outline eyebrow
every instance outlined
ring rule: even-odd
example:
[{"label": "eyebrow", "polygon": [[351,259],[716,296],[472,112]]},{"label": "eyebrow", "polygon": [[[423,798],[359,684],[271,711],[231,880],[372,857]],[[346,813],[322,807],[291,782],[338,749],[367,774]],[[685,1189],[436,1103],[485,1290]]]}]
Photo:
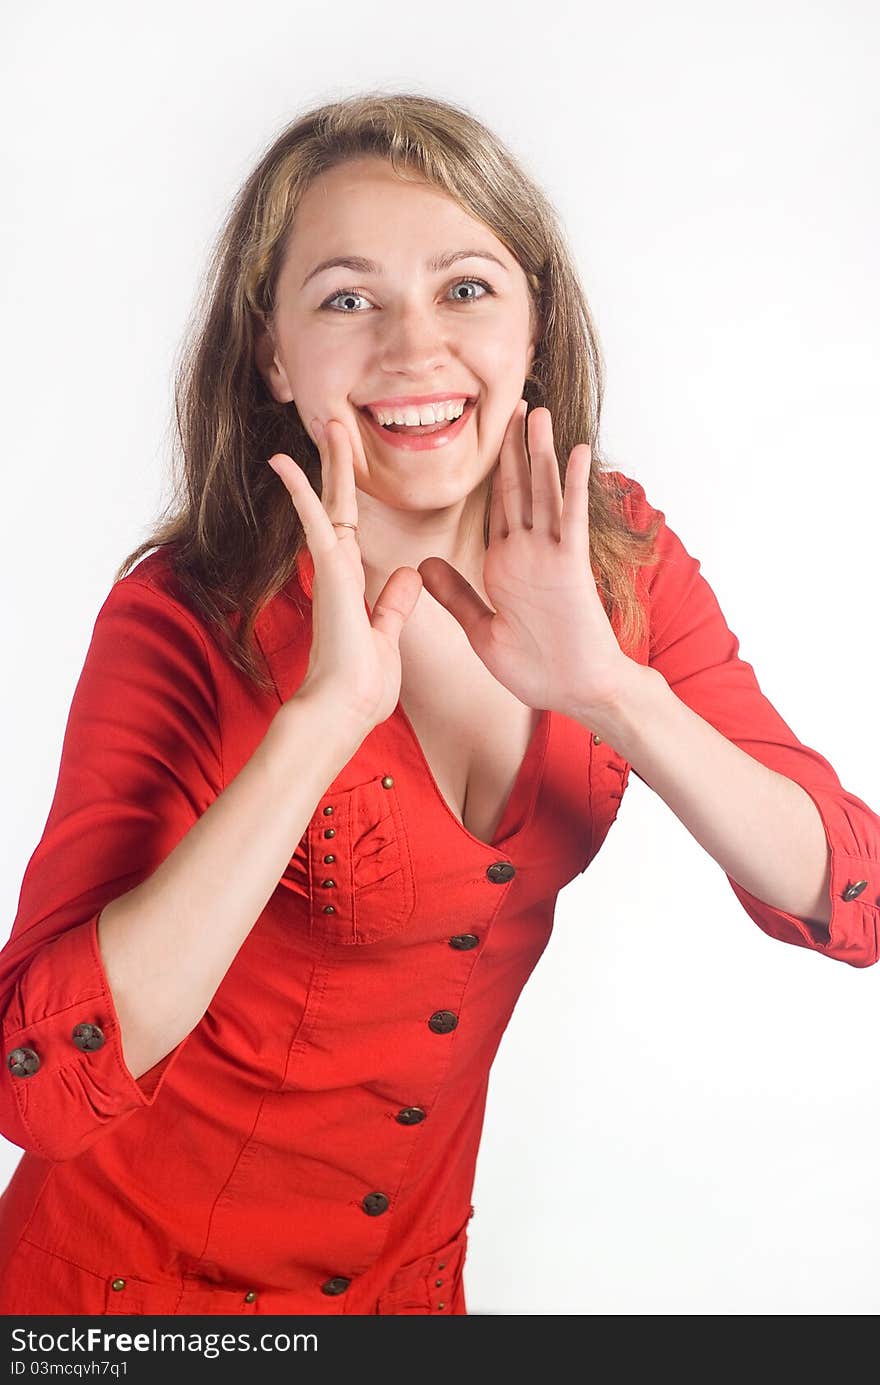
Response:
[{"label": "eyebrow", "polygon": [[[380,267],[374,262],[360,256],[340,256],[323,260],[312,269],[303,281],[301,289],[314,277],[326,269],[337,267],[342,267],[366,274],[376,274],[382,272]],[[437,272],[446,269],[459,260],[466,258],[479,258],[492,261],[509,273],[508,267],[495,255],[486,249],[464,249],[440,254],[427,262],[428,271]]]}]

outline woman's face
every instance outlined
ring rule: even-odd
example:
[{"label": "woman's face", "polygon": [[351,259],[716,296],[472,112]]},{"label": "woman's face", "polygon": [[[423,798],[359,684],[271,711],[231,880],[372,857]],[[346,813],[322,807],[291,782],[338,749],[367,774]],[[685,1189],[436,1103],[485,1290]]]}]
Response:
[{"label": "woman's face", "polygon": [[[366,156],[336,167],[317,178],[300,203],[279,280],[272,324],[256,348],[259,367],[276,400],[294,403],[309,434],[313,418],[341,420],[352,439],[356,486],[379,500],[403,510],[439,509],[460,502],[484,480],[495,465],[510,417],[520,398],[533,356],[527,281],[519,263],[489,229],[434,186],[399,180],[385,160]],[[370,420],[363,406],[383,400],[416,399],[424,395],[472,399],[462,425],[448,437],[438,432],[436,447],[395,447]],[[372,265],[317,267],[331,258],[369,260]],[[439,269],[431,260],[465,251],[469,254]]]}]

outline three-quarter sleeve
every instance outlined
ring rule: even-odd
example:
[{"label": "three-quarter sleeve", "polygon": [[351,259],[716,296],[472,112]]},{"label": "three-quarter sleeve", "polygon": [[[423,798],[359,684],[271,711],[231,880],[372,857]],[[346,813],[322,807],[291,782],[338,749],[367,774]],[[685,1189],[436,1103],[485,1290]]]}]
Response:
[{"label": "three-quarter sleeve", "polygon": [[97,924],[102,908],[149,877],[222,790],[222,767],[214,685],[205,640],[190,613],[165,591],[130,574],[114,585],[99,612],[68,714],[55,792],[43,833],[25,869],[16,919],[0,956],[0,1003],[5,1059],[0,1077],[0,1129],[8,1140],[46,1159],[72,1158],[117,1124],[156,1100],[168,1071],[187,1039],[136,1080],[124,1062],[118,1019],[98,945]]},{"label": "three-quarter sleeve", "polygon": [[808,921],[773,907],[751,894],[727,873],[726,879],[748,915],[764,932],[781,941],[802,946],[857,967],[869,966],[878,960],[878,920],[880,916],[880,818],[865,802],[844,788],[831,764],[817,751],[802,743],[762,692],[752,666],[739,657],[739,641],[729,627],[711,587],[701,573],[700,564],[665,521],[665,514],[649,504],[642,486],[628,477],[630,488],[628,499],[630,519],[637,528],[644,528],[652,516],[660,514],[662,522],[657,535],[657,561],[637,571],[650,614],[649,665],[659,670],[678,697],[732,742],[766,766],[798,783],[814,801],[824,825],[831,858],[830,923],[819,937]]}]

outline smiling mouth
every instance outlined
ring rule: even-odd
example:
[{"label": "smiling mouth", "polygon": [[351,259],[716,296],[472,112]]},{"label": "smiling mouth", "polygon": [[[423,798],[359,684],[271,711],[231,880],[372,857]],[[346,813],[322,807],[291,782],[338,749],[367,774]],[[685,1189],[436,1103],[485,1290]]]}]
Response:
[{"label": "smiling mouth", "polygon": [[462,414],[454,419],[423,425],[380,424],[367,408],[363,407],[361,411],[380,431],[399,435],[416,437],[429,435],[445,431],[461,423],[472,409],[475,403],[475,399],[468,399],[465,404]]}]

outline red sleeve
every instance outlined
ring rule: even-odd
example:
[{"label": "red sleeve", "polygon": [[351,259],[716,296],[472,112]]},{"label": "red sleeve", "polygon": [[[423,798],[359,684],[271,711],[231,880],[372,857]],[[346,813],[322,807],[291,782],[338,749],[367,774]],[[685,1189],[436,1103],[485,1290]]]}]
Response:
[{"label": "red sleeve", "polygon": [[749,917],[770,937],[810,949],[861,968],[878,961],[878,918],[880,914],[880,817],[860,799],[843,788],[832,765],[815,750],[801,743],[761,690],[752,666],[739,657],[739,642],[727,624],[714,593],[700,571],[700,565],[665,521],[665,515],[650,505],[641,484],[627,477],[629,518],[640,529],[659,513],[662,521],[657,537],[657,561],[637,573],[650,615],[649,665],[659,670],[678,697],[737,746],[768,767],[798,783],[809,794],[820,813],[831,852],[831,916],[828,935],[818,939],[805,920],[765,904],[727,875],[727,880]]},{"label": "red sleeve", "polygon": [[187,1039],[136,1080],[124,1063],[118,1021],[98,945],[97,923],[101,908],[150,876],[222,789],[222,778],[215,698],[205,642],[194,619],[171,596],[130,575],[114,585],[99,612],[72,702],[63,740],[57,784],[43,834],[26,867],[17,915],[0,957],[0,1003],[5,1059],[0,1077],[0,1129],[7,1139],[45,1159],[60,1160],[75,1156],[119,1122],[156,1100],[166,1074]]}]

